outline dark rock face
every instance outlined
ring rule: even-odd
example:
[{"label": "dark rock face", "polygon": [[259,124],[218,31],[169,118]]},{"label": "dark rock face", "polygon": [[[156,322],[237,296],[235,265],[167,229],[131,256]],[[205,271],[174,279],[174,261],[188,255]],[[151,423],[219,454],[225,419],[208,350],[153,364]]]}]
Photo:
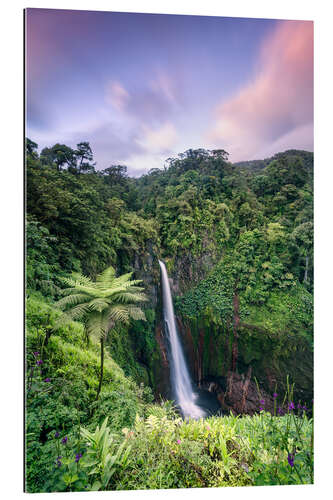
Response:
[{"label": "dark rock face", "polygon": [[184,254],[180,257],[175,257],[172,269],[169,273],[170,286],[173,294],[176,295],[181,295],[190,289],[207,276],[207,274],[217,262],[219,260],[220,256],[212,254],[212,253],[208,251],[194,258],[190,252]]},{"label": "dark rock face", "polygon": [[258,412],[261,407],[266,411],[273,413],[274,409],[274,400],[272,396],[268,394],[265,390],[261,389],[259,394],[255,383],[251,378],[252,370],[250,366],[247,375],[235,373],[230,371],[227,376],[216,381],[205,381],[200,386],[210,392],[215,393],[223,411],[227,413],[231,412],[236,415],[241,414],[247,414],[252,415]]},{"label": "dark rock face", "polygon": [[135,273],[135,278],[143,281],[145,288],[145,292],[149,299],[148,306],[154,309],[158,306],[159,296],[160,278],[158,261],[155,248],[154,248],[153,244],[148,242],[147,245],[147,251],[143,253],[135,253],[133,260],[133,266]]},{"label": "dark rock face", "polygon": [[155,397],[158,398],[161,396],[166,399],[171,399],[170,374],[170,369],[167,352],[167,347],[166,340],[163,332],[162,323],[159,323],[156,328],[155,338],[158,345],[159,351],[159,356],[156,360],[153,366],[154,373],[155,377],[155,385],[154,389]]}]

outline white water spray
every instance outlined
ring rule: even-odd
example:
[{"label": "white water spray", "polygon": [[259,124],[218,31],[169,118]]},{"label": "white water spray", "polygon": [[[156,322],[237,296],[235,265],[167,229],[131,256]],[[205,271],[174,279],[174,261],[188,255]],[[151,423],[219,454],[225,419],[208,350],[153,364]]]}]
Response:
[{"label": "white water spray", "polygon": [[191,379],[189,373],[178,334],[175,319],[172,299],[169,281],[167,271],[164,263],[159,261],[161,270],[163,299],[163,310],[166,333],[168,336],[170,347],[170,373],[172,388],[175,396],[176,402],[185,418],[190,417],[196,419],[206,416],[206,412],[201,407],[196,404],[197,397],[193,390]]}]

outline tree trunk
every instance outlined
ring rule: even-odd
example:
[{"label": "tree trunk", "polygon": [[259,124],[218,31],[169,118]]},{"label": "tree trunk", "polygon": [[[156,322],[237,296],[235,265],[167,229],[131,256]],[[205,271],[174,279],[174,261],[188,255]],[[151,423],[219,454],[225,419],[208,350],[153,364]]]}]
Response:
[{"label": "tree trunk", "polygon": [[240,321],[239,314],[239,297],[238,292],[235,292],[233,299],[233,334],[232,357],[232,372],[236,372],[237,367],[238,353],[238,335],[239,319]]},{"label": "tree trunk", "polygon": [[96,397],[96,401],[98,400],[102,385],[103,378],[104,360],[104,338],[101,338],[100,343],[100,375],[99,384]]}]

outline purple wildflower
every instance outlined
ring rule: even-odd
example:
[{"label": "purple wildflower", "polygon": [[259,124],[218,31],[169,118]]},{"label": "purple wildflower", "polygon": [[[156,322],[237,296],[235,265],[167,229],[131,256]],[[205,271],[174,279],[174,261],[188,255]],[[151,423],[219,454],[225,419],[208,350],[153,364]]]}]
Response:
[{"label": "purple wildflower", "polygon": [[78,453],[78,455],[77,453],[75,457],[75,461],[77,464],[82,456],[82,453]]},{"label": "purple wildflower", "polygon": [[44,378],[44,382],[51,382],[51,379],[50,378],[46,378],[45,380]]},{"label": "purple wildflower", "polygon": [[56,464],[59,468],[62,464],[61,459],[63,457],[59,456],[58,456],[56,462]]},{"label": "purple wildflower", "polygon": [[259,411],[264,411],[263,407],[261,407],[260,406]]},{"label": "purple wildflower", "polygon": [[44,362],[41,360],[37,360],[36,365],[39,366]]},{"label": "purple wildflower", "polygon": [[273,394],[273,398],[275,399],[279,396],[278,395],[275,391]]},{"label": "purple wildflower", "polygon": [[181,440],[179,438],[177,441],[177,444],[181,444]]},{"label": "purple wildflower", "polygon": [[39,356],[40,353],[37,351],[32,354],[36,357]]},{"label": "purple wildflower", "polygon": [[294,410],[295,408],[295,406],[293,402],[291,401],[288,406],[289,411],[290,410]]},{"label": "purple wildflower", "polygon": [[68,439],[66,435],[62,440],[62,444],[66,444],[66,443]]},{"label": "purple wildflower", "polygon": [[279,415],[283,415],[283,411],[281,407],[278,408],[278,413]]},{"label": "purple wildflower", "polygon": [[264,405],[265,404],[265,400],[261,399],[260,402],[261,405]]},{"label": "purple wildflower", "polygon": [[298,402],[297,409],[302,409],[302,405],[299,403]]},{"label": "purple wildflower", "polygon": [[304,411],[307,411],[307,408],[305,404],[302,408]]},{"label": "purple wildflower", "polygon": [[61,435],[60,434],[57,430],[55,433],[55,438],[57,438]]},{"label": "purple wildflower", "polygon": [[294,466],[294,461],[295,455],[290,453],[288,453],[288,462],[291,468],[292,467]]}]

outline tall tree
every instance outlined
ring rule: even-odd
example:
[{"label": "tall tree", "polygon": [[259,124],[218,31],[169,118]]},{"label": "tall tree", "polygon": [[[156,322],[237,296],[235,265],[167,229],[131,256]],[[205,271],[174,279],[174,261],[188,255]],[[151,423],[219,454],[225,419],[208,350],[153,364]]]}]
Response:
[{"label": "tall tree", "polygon": [[67,146],[63,144],[58,144],[58,143],[50,148],[47,147],[42,150],[40,157],[43,164],[51,165],[54,164],[56,165],[58,171],[60,171],[63,166],[67,165],[67,167],[75,166],[76,159],[74,150]]},{"label": "tall tree", "polygon": [[123,165],[111,165],[111,166],[101,171],[101,174],[106,177],[107,183],[112,185],[117,184],[123,184],[125,180],[127,177],[127,167]]},{"label": "tall tree", "polygon": [[89,172],[87,171],[93,172],[94,170],[95,163],[92,163],[93,159],[93,154],[89,142],[81,142],[77,144],[77,150],[73,151],[77,160],[76,170],[80,173],[84,171],[85,172]]},{"label": "tall tree", "polygon": [[100,341],[100,376],[96,399],[98,399],[101,390],[103,379],[104,357],[104,346],[110,331],[116,327],[117,323],[129,323],[130,319],[139,320],[145,320],[145,314],[136,304],[147,300],[143,292],[144,288],[139,285],[143,280],[131,280],[133,272],[116,277],[114,268],[110,267],[98,275],[95,282],[81,274],[77,274],[72,278],[66,278],[65,282],[70,286],[62,291],[64,297],[57,302],[57,306],[66,312],[61,319],[83,320],[87,337],[93,336]]},{"label": "tall tree", "polygon": [[28,138],[27,137],[25,142],[26,148],[26,153],[31,155],[35,158],[39,157],[38,156],[37,150],[38,148],[38,144]]}]

